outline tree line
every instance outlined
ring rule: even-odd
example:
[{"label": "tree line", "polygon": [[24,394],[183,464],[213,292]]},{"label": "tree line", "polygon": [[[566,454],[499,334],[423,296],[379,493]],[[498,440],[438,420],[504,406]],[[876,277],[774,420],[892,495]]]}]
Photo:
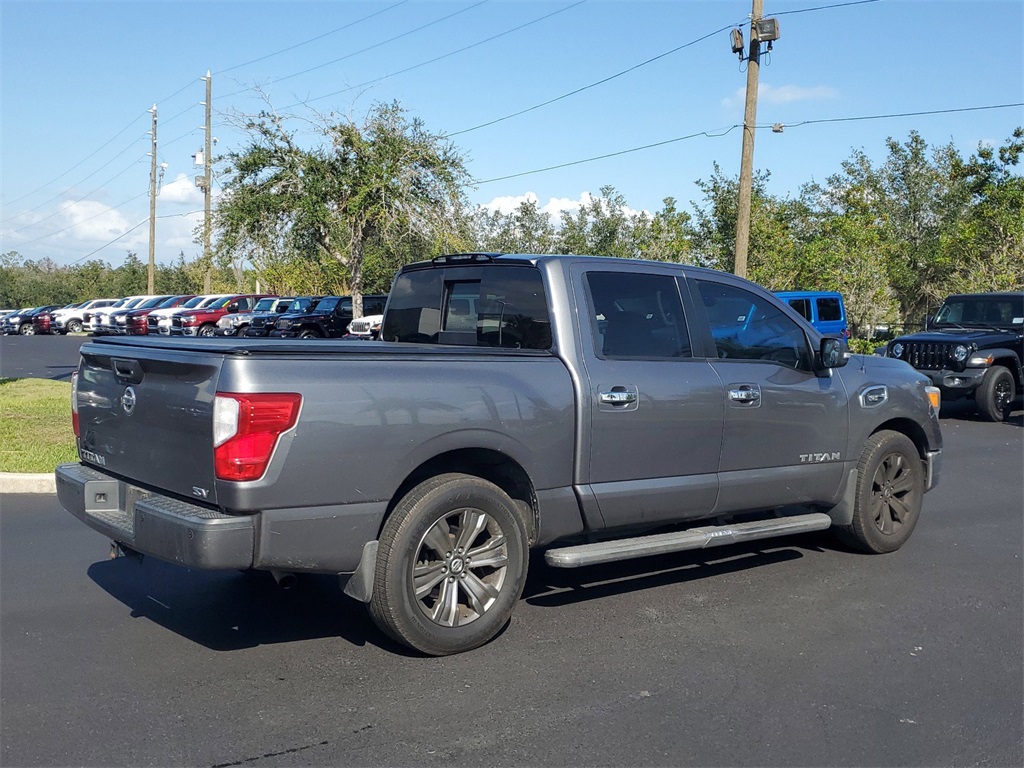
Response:
[{"label": "tree line", "polygon": [[[555,220],[529,200],[508,213],[468,205],[467,192],[472,183],[461,151],[445,136],[431,132],[396,103],[374,105],[362,123],[332,115],[314,117],[296,125],[271,110],[239,120],[247,140],[217,160],[223,193],[214,212],[216,243],[213,263],[184,258],[158,268],[155,285],[160,293],[199,292],[208,269],[218,290],[264,290],[284,294],[352,293],[356,304],[363,293],[388,292],[393,274],[403,264],[457,251],[593,254],[685,263],[728,271],[733,269],[738,181],[713,164],[709,177],[695,181],[699,196],[683,211],[675,196],[666,196],[656,212],[632,212],[625,197],[609,184],[576,211],[563,211]],[[888,138],[884,160],[876,162],[856,149],[825,182],[808,182],[794,195],[773,195],[769,190],[770,173],[761,171],[754,180],[748,277],[772,290],[838,290],[844,295],[854,335],[881,323],[917,323],[950,292],[1019,289],[1024,285],[1024,179],[1016,171],[1024,145],[1024,128],[1017,128],[1001,147],[981,146],[966,158],[952,143],[930,147],[916,130],[903,140]],[[65,268],[10,252],[0,256],[0,306],[12,307],[145,292],[146,268],[133,252],[118,268],[97,260]]]}]

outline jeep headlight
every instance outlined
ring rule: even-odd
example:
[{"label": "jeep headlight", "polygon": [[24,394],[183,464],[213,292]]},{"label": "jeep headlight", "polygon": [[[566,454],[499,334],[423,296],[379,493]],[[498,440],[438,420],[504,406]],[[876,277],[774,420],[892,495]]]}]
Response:
[{"label": "jeep headlight", "polygon": [[968,352],[968,348],[962,344],[956,346],[953,350],[953,356],[956,362],[962,363],[967,358]]},{"label": "jeep headlight", "polygon": [[901,358],[903,353],[903,345],[897,341],[891,348],[891,356],[895,358]]}]

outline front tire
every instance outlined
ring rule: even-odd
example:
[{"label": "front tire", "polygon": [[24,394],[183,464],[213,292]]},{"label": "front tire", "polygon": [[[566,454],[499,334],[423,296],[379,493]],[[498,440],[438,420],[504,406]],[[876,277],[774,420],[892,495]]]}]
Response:
[{"label": "front tire", "polygon": [[311,330],[305,330],[299,333],[299,339],[317,339],[322,338],[318,332]]},{"label": "front tire", "polygon": [[864,446],[858,466],[858,476],[853,518],[850,525],[836,527],[836,533],[842,542],[854,549],[877,554],[895,551],[907,541],[919,519],[925,486],[925,478],[921,458],[914,443],[903,434],[893,431],[881,431],[871,436]]},{"label": "front tire", "polygon": [[994,422],[1003,422],[1009,414],[1011,406],[1015,393],[1015,383],[1011,372],[1003,366],[993,366],[985,375],[983,381],[976,394],[976,400],[979,413],[984,419]]},{"label": "front tire", "polygon": [[212,324],[203,324],[199,329],[196,336],[203,337],[211,337],[215,335],[215,326]]},{"label": "front tire", "polygon": [[19,329],[19,335],[35,335],[35,329],[33,323],[23,323]]},{"label": "front tire", "polygon": [[389,516],[380,535],[370,613],[379,628],[397,641],[428,655],[440,656],[471,650],[491,640],[508,622],[524,588],[528,563],[527,529],[512,501],[501,489],[486,480],[462,474],[445,474],[425,481],[408,493]]},{"label": "front tire", "polygon": [[81,321],[76,319],[72,319],[67,323],[66,328],[67,333],[78,333],[82,331],[83,325]]}]

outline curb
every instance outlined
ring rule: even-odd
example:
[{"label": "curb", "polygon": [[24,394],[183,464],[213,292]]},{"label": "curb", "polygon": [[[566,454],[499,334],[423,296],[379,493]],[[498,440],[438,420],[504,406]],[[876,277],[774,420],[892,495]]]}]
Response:
[{"label": "curb", "polygon": [[26,473],[0,473],[0,494],[56,494],[55,474],[51,473],[40,474]]}]

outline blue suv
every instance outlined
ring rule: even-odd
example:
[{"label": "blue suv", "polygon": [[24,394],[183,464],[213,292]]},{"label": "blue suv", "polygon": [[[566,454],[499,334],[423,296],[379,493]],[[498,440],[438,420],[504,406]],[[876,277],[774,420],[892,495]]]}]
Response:
[{"label": "blue suv", "polygon": [[844,302],[840,293],[824,291],[783,291],[775,294],[795,309],[822,334],[839,335],[847,340],[850,336]]}]

